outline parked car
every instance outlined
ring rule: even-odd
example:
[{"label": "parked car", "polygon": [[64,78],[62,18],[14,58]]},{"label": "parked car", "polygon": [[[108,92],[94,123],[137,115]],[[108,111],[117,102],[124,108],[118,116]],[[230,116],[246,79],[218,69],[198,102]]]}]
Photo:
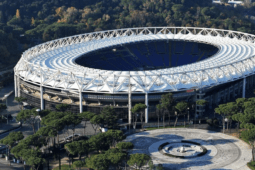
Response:
[{"label": "parked car", "polygon": [[[67,137],[64,139],[68,142],[72,141],[73,135],[71,135]],[[74,134],[74,139],[75,139],[81,136],[80,134]]]},{"label": "parked car", "polygon": [[33,108],[29,105],[25,105],[24,107],[23,105],[23,110],[31,110]]}]

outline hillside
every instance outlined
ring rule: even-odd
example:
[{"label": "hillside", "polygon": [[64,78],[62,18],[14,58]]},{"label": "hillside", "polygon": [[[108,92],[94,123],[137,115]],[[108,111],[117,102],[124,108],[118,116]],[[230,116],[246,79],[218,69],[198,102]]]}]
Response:
[{"label": "hillside", "polygon": [[221,6],[213,6],[210,0],[130,0],[0,0],[0,50],[3,51],[0,55],[0,67],[4,67],[8,65],[13,64],[19,59],[21,52],[30,47],[42,42],[62,37],[76,34],[110,29],[147,26],[175,26],[198,27],[208,27],[224,29],[236,30],[250,33],[254,33],[254,24],[245,18],[245,7],[240,7],[236,8]]}]

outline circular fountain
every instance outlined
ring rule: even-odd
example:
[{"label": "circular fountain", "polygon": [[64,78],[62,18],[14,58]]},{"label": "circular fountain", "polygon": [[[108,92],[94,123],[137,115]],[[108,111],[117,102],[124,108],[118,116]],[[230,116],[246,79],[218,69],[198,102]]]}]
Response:
[{"label": "circular fountain", "polygon": [[202,146],[198,143],[186,141],[180,141],[182,142],[177,142],[167,143],[169,142],[162,144],[159,148],[159,150],[165,155],[178,158],[190,158],[204,155],[205,153],[206,155],[207,150],[206,148]]}]

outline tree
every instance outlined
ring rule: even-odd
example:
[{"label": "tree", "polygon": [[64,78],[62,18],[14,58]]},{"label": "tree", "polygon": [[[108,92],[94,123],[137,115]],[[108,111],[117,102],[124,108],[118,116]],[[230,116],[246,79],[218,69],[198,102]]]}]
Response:
[{"label": "tree", "polygon": [[20,110],[21,108],[20,104],[28,99],[25,98],[23,97],[16,97],[13,99],[19,103]]},{"label": "tree", "polygon": [[27,124],[33,128],[33,133],[35,133],[35,124],[38,120],[39,119],[38,115],[39,116],[36,110],[36,108],[29,110],[21,110],[18,114],[16,118],[17,121],[19,121],[23,122]]},{"label": "tree", "polygon": [[11,153],[15,155],[16,158],[20,158],[25,161],[26,161],[26,165],[28,165],[32,166],[33,169],[38,169],[40,165],[44,163],[46,161],[42,158],[42,154],[40,150],[38,149],[41,148],[46,143],[45,141],[45,137],[41,137],[40,135],[36,134],[32,135],[31,135],[24,139],[19,142],[16,146],[12,148]]},{"label": "tree", "polygon": [[176,4],[172,6],[172,10],[176,13],[177,12],[181,12],[183,8],[183,5],[179,4]]},{"label": "tree", "polygon": [[[156,113],[158,117],[158,129],[159,127],[159,118],[161,114],[162,108],[161,104],[157,104],[159,105],[156,105],[157,111]],[[165,127],[164,118],[165,120],[165,114],[163,114],[163,127]]]},{"label": "tree", "polygon": [[67,113],[67,115],[63,118],[65,122],[66,125],[71,125],[71,128],[73,132],[72,141],[74,140],[74,135],[76,126],[80,124],[82,120],[82,118],[76,114],[74,113]]},{"label": "tree", "polygon": [[255,128],[252,128],[254,129],[242,131],[241,136],[242,138],[248,140],[249,142],[252,146],[252,161],[254,161],[255,160],[254,157],[254,147],[255,133]]},{"label": "tree", "polygon": [[238,105],[234,102],[230,102],[226,104],[222,104],[217,107],[219,108],[215,108],[215,112],[223,116],[223,129],[225,126],[225,117],[227,117],[229,121],[227,123],[227,130],[228,128],[229,122],[232,121],[232,115],[236,114],[238,110]]},{"label": "tree", "polygon": [[[15,157],[16,158],[24,161],[24,158],[27,156],[25,151],[30,148],[28,146],[23,140],[19,142],[18,145],[14,146],[11,150],[11,152]],[[25,170],[25,166],[24,164],[24,168]]]},{"label": "tree", "polygon": [[34,170],[38,170],[41,164],[45,163],[45,159],[42,158],[42,154],[39,149],[33,150],[35,149],[28,149],[26,150],[25,151],[26,155],[24,159],[26,162],[26,164],[32,166]]},{"label": "tree", "polygon": [[103,123],[102,121],[103,128],[105,124],[106,126],[107,124],[107,128],[110,129],[114,128],[117,124],[117,118],[114,108],[109,106],[106,106],[106,108],[105,106],[101,112],[100,116],[101,116]]},{"label": "tree", "polygon": [[238,111],[238,105],[234,102],[229,102],[228,104],[227,102],[226,110],[227,108],[226,112],[228,120],[227,124],[227,128],[228,130],[228,126],[230,123],[230,127],[231,129],[232,119],[232,115],[236,114]]},{"label": "tree", "polygon": [[34,135],[30,135],[23,140],[22,142],[23,142],[28,146],[33,149],[40,148],[41,148],[41,147],[46,145],[46,138],[43,136],[41,136],[37,134],[32,134]]},{"label": "tree", "polygon": [[224,134],[225,124],[225,115],[227,108],[226,109],[226,104],[221,104],[217,107],[219,108],[215,108],[215,112],[221,115],[223,119],[222,124],[223,122],[223,132]]},{"label": "tree", "polygon": [[108,150],[110,147],[112,141],[113,140],[109,139],[109,135],[108,135],[105,133],[100,133],[98,134],[93,136],[88,140],[89,144],[89,145],[93,151],[94,150],[97,151],[99,153],[101,151]]},{"label": "tree", "polygon": [[168,93],[163,95],[162,94],[160,102],[162,109],[166,110],[168,114],[168,121],[170,127],[170,122],[171,112],[173,112],[173,106],[175,105],[175,101],[173,97],[173,94],[172,93]]},{"label": "tree", "polygon": [[208,103],[206,100],[202,99],[198,100],[196,102],[197,105],[204,106]]},{"label": "tree", "polygon": [[246,98],[239,98],[235,100],[237,101],[236,102],[238,106],[238,108],[239,108],[241,112],[243,112],[245,107],[244,106],[244,102],[248,101],[247,100]]},{"label": "tree", "polygon": [[0,143],[6,145],[8,148],[8,156],[9,158],[9,153],[11,149],[16,143],[17,142],[23,139],[24,138],[24,134],[23,136],[22,132],[10,132],[12,133],[8,133],[10,134],[4,138],[0,140]]},{"label": "tree", "polygon": [[94,129],[96,135],[96,131],[99,125],[101,125],[103,122],[102,117],[98,115],[93,116],[90,120],[90,121],[92,125],[93,130]]},{"label": "tree", "polygon": [[42,118],[48,115],[51,111],[47,109],[43,110],[42,109],[39,113],[39,116]]},{"label": "tree", "polygon": [[70,105],[62,103],[63,104],[59,104],[55,106],[57,110],[61,111],[63,111],[61,112],[66,111],[66,109],[70,108]]},{"label": "tree", "polygon": [[82,154],[86,154],[87,155],[91,149],[89,145],[89,142],[82,140],[78,141],[74,141],[65,145],[66,150],[71,154],[74,155],[78,154],[79,160],[81,160],[81,156]]},{"label": "tree", "polygon": [[154,165],[152,160],[151,159],[148,163],[149,167],[149,170],[155,170],[155,165]]},{"label": "tree", "polygon": [[[54,129],[48,126],[43,126],[45,127],[41,127],[36,133],[38,136],[39,134],[39,136],[44,138],[47,145],[46,149],[50,150],[49,149],[49,147],[50,139],[55,138],[53,137],[57,136],[57,132],[56,129]],[[49,165],[49,156],[47,156],[47,159]]]},{"label": "tree", "polygon": [[127,155],[128,154],[121,151],[119,149],[113,148],[115,149],[110,149],[108,150],[104,153],[106,157],[109,161],[111,165],[119,169],[120,169],[122,161],[126,159]]},{"label": "tree", "polygon": [[89,112],[83,112],[77,115],[79,116],[83,119],[84,123],[84,128],[83,135],[85,135],[85,130],[87,121],[91,121],[89,120],[92,119],[95,115],[96,114],[91,112],[87,111]]},{"label": "tree", "polygon": [[132,142],[120,142],[118,143],[117,143],[116,147],[121,150],[123,151],[124,149],[125,151],[133,149],[134,146]]},{"label": "tree", "polygon": [[131,112],[136,114],[139,113],[140,113],[140,117],[142,128],[143,130],[143,120],[145,109],[146,108],[148,107],[144,104],[140,103],[136,104],[131,110]]},{"label": "tree", "polygon": [[56,135],[57,137],[57,133],[56,129],[51,128],[53,127],[47,126],[43,126],[45,127],[41,127],[36,133],[38,135],[45,138],[46,143],[48,144],[51,138],[55,137]]},{"label": "tree", "polygon": [[[188,108],[188,103],[183,101],[182,101],[178,103],[177,104],[175,107],[181,114]],[[179,114],[177,112],[176,119],[174,127],[176,127],[176,122],[177,124]]]},{"label": "tree", "polygon": [[57,139],[59,142],[59,132],[64,129],[65,125],[65,120],[63,118],[65,115],[65,113],[61,112],[50,112],[49,114],[42,118],[42,122],[41,120],[42,125],[45,125],[51,128],[55,131],[57,132]]},{"label": "tree", "polygon": [[104,134],[108,137],[109,145],[115,147],[118,142],[124,140],[126,137],[121,130],[109,130]]},{"label": "tree", "polygon": [[[57,132],[57,140],[58,146],[60,146],[59,143],[59,135],[60,131],[62,131],[64,129],[66,121],[64,118],[64,117],[66,114],[67,113],[59,112],[52,112],[50,113],[44,117],[42,119],[42,124],[47,126],[51,128],[56,132]],[[61,167],[60,154],[60,152],[58,152],[59,160],[59,167]],[[55,137],[54,139],[54,149],[55,147]]]},{"label": "tree", "polygon": [[150,156],[149,156],[145,154],[141,154],[137,153],[135,154],[131,154],[129,159],[127,163],[129,166],[133,166],[136,168],[134,169],[138,169],[140,170],[142,166],[146,165],[149,161],[151,159]]},{"label": "tree", "polygon": [[81,166],[82,168],[85,164],[85,162],[80,160],[76,161],[73,163],[74,168],[79,168],[79,170],[81,169]]},{"label": "tree", "polygon": [[86,159],[86,161],[85,161],[88,168],[92,168],[98,170],[107,170],[109,168],[110,162],[106,155],[104,154],[100,154],[92,156],[91,157]]}]

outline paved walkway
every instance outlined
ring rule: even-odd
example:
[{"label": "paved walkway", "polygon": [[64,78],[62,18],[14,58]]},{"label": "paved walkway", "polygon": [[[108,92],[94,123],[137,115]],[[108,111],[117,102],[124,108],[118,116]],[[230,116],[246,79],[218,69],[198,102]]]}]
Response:
[{"label": "paved walkway", "polygon": [[[130,141],[134,144],[134,148],[130,153],[143,153],[147,154],[151,156],[154,164],[161,164],[167,169],[174,169],[178,170],[183,169],[190,169],[194,170],[203,169],[242,170],[250,170],[246,165],[252,158],[251,149],[249,145],[242,141],[237,138],[220,133],[215,132],[206,130],[194,129],[177,128],[175,129],[164,129],[148,131],[135,134],[127,137],[126,141]],[[207,149],[207,153],[204,155],[199,157],[182,159],[167,156],[160,153],[158,149],[160,145],[164,143],[179,142],[184,139],[186,140],[193,141],[199,143]]]}]

